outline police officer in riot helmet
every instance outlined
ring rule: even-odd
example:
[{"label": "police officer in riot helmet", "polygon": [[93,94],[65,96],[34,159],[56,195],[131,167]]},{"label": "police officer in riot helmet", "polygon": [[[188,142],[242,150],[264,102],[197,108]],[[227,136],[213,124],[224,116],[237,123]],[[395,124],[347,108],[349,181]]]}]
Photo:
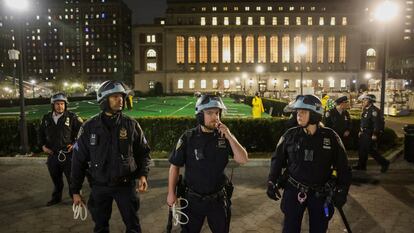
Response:
[{"label": "police officer in riot helmet", "polygon": [[91,192],[88,202],[88,208],[95,223],[94,232],[109,232],[109,220],[111,216],[113,199],[116,202],[126,228],[126,232],[142,232],[137,213],[139,208],[139,199],[136,192],[145,192],[148,186],[147,181],[150,159],[149,153],[150,149],[148,143],[138,122],[122,113],[128,92],[124,84],[118,81],[104,81],[97,92],[97,100],[102,112],[85,122],[79,133],[78,140],[74,147],[72,167],[72,187],[74,205],[83,203],[80,193],[86,172],[91,186]]},{"label": "police officer in riot helmet", "polygon": [[[299,233],[301,229],[301,223],[305,209],[308,209],[310,232],[319,233],[327,231],[329,221],[334,213],[334,205],[341,208],[345,203],[351,180],[351,176],[346,153],[340,138],[333,130],[323,127],[320,123],[323,112],[320,99],[312,94],[298,97],[293,107],[297,112],[298,126],[290,129],[281,137],[271,159],[271,166],[268,181],[267,196],[276,201],[282,198],[281,209],[285,216],[283,227],[283,233]],[[279,191],[280,187],[284,189],[283,198]]]},{"label": "police officer in riot helmet", "polygon": [[[63,93],[56,93],[51,98],[51,111],[43,116],[39,129],[38,139],[40,147],[48,155],[47,162],[47,166],[54,185],[54,190],[52,194],[52,199],[47,203],[47,207],[61,202],[62,196],[62,192],[64,185],[63,178],[63,174],[65,174],[68,184],[70,186],[71,178],[71,159],[72,145],[75,143],[76,137],[83,121],[74,113],[67,110],[68,101],[66,95]],[[69,188],[69,195],[72,199],[72,194]]]},{"label": "police officer in riot helmet", "polygon": [[343,142],[348,141],[351,130],[351,120],[349,112],[347,111],[349,103],[348,98],[347,96],[344,96],[340,97],[335,100],[335,104],[336,106],[325,113],[325,126],[333,129],[341,138]]},{"label": "police officer in riot helmet", "polygon": [[171,164],[169,174],[169,178],[167,204],[172,207],[177,201],[177,197],[175,190],[180,168],[185,166],[184,181],[185,185],[183,197],[188,200],[189,206],[182,211],[189,217],[189,222],[182,225],[182,232],[200,232],[202,225],[206,217],[212,232],[229,232],[230,216],[230,199],[232,190],[229,187],[231,183],[223,172],[229,160],[229,156],[232,156],[236,162],[242,164],[247,162],[248,158],[246,150],[242,147],[226,125],[221,122],[221,117],[226,108],[220,97],[212,95],[203,95],[197,100],[196,107],[196,117],[198,125],[194,128],[186,131],[179,139],[175,148],[170,155],[169,160]]},{"label": "police officer in riot helmet", "polygon": [[375,95],[368,94],[361,97],[363,110],[361,116],[359,138],[359,160],[357,165],[352,168],[358,170],[366,170],[366,166],[368,157],[368,154],[371,154],[374,159],[381,165],[381,172],[384,173],[389,169],[390,162],[381,155],[378,151],[378,141],[381,134],[384,128],[384,120],[381,111],[373,104],[377,101]]}]

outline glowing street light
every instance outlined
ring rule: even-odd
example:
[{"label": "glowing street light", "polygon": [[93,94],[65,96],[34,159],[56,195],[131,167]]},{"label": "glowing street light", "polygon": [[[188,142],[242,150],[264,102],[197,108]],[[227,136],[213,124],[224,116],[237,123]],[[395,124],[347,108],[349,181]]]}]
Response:
[{"label": "glowing street light", "polygon": [[36,81],[32,79],[30,82],[32,85],[32,90],[33,98],[35,98],[35,87]]},{"label": "glowing street light", "polygon": [[304,57],[307,51],[307,49],[306,47],[302,42],[297,49],[298,54],[299,52],[300,58],[300,94],[303,95],[303,63]]},{"label": "glowing street light", "polygon": [[22,12],[26,11],[29,7],[29,1],[27,0],[5,0],[5,3],[7,7],[14,11],[18,12]]},{"label": "glowing street light", "polygon": [[398,15],[399,9],[398,5],[395,2],[387,0],[383,2],[376,8],[376,9],[374,13],[375,19],[382,22],[388,22],[390,21]]},{"label": "glowing street light", "polygon": [[264,71],[264,67],[261,65],[257,65],[256,68],[256,72],[258,76],[258,90],[260,94],[262,91],[260,87],[261,83],[261,76],[260,76]]}]

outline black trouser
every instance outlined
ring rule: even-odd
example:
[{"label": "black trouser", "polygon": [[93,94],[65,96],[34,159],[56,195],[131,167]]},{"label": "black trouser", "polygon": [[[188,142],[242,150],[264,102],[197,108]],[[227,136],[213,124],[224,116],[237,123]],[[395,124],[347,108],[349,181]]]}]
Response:
[{"label": "black trouser", "polygon": [[95,223],[94,232],[104,233],[109,231],[109,221],[111,216],[113,199],[116,202],[123,221],[126,227],[126,233],[140,233],[141,229],[138,216],[139,204],[139,198],[137,195],[135,188],[135,182],[124,186],[102,186],[92,185],[91,193],[88,202],[88,208],[92,216],[92,218]]},{"label": "black trouser", "polygon": [[377,145],[378,138],[376,141],[372,140],[372,134],[368,132],[362,132],[359,138],[359,160],[358,165],[362,168],[366,168],[367,164],[368,156],[369,153],[381,166],[384,166],[388,164],[388,162],[378,151]]},{"label": "black trouser", "polygon": [[328,204],[329,214],[328,218],[325,215],[324,209],[325,197],[318,197],[312,192],[308,192],[306,200],[301,204],[298,200],[298,189],[295,188],[288,184],[285,189],[283,195],[281,202],[281,209],[285,216],[284,220],[283,229],[283,233],[301,233],[301,228],[302,220],[305,209],[308,209],[309,219],[309,225],[310,233],[325,233],[327,230],[329,221],[332,217],[334,212],[334,208],[332,204]]},{"label": "black trouser", "polygon": [[229,202],[225,202],[224,198],[210,199],[203,199],[190,195],[186,195],[186,200],[187,198],[189,204],[187,208],[183,209],[183,212],[188,216],[189,220],[188,224],[182,225],[182,233],[198,233],[200,232],[204,222],[204,219],[207,218],[208,225],[213,233],[228,233],[229,230],[231,211]]},{"label": "black trouser", "polygon": [[[66,160],[62,162],[61,163],[58,159],[58,154],[56,153],[48,156],[47,161],[47,165],[49,172],[50,175],[54,184],[54,190],[52,194],[52,200],[59,200],[59,202],[62,198],[62,191],[64,186],[63,175],[64,173],[65,175],[67,180],[68,186],[70,186],[71,170],[71,154],[66,155]],[[72,198],[72,194],[70,188],[69,189],[69,194],[70,198]]]}]

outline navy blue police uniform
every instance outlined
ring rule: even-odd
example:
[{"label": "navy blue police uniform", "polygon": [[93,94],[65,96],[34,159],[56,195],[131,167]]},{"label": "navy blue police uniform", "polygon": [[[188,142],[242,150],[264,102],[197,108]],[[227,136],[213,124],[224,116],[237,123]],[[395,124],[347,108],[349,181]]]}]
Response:
[{"label": "navy blue police uniform", "polygon": [[[72,157],[68,150],[67,146],[75,143],[78,133],[83,121],[75,113],[68,111],[64,111],[55,124],[53,117],[53,112],[49,112],[43,116],[39,129],[38,140],[40,147],[45,146],[51,150],[52,150],[53,154],[48,156],[47,163],[48,170],[54,185],[54,190],[52,194],[52,199],[48,204],[56,203],[61,201],[63,188],[64,186],[63,175],[64,173],[69,186],[71,182],[71,163]],[[69,188],[69,196],[72,198],[71,190]]]},{"label": "navy blue police uniform", "polygon": [[150,160],[149,152],[150,148],[146,140],[143,132],[137,121],[125,115],[120,112],[112,116],[108,116],[102,112],[84,123],[79,133],[80,135],[77,142],[74,147],[72,167],[72,193],[79,194],[86,174],[88,176],[91,187],[91,193],[88,202],[88,208],[95,223],[94,232],[109,232],[109,220],[111,216],[113,199],[117,203],[119,211],[126,226],[126,232],[141,232],[141,227],[137,213],[139,209],[139,198],[136,192],[136,179],[143,176],[148,176]]},{"label": "navy blue police uniform", "polygon": [[189,218],[189,222],[182,226],[182,232],[189,233],[200,232],[202,226],[205,218],[207,218],[208,223],[212,232],[219,233],[229,232],[230,218],[231,214],[230,206],[231,204],[229,194],[225,188],[228,180],[224,172],[230,157],[234,155],[227,139],[220,137],[218,130],[210,133],[202,132],[200,125],[195,128],[186,131],[180,138],[175,148],[169,158],[169,162],[174,165],[180,167],[185,167],[184,179],[185,187],[185,191],[184,198],[188,200],[189,204],[183,211]]},{"label": "navy blue police uniform", "polygon": [[[284,188],[283,196],[281,202],[281,209],[285,216],[283,228],[283,233],[300,233],[302,220],[305,209],[308,209],[310,232],[317,233],[326,232],[330,220],[334,212],[333,203],[341,207],[345,202],[348,189],[350,184],[351,178],[346,152],[339,136],[331,129],[320,126],[319,125],[314,135],[307,135],[302,127],[295,127],[290,129],[280,138],[275,151],[272,156],[270,173],[268,179],[272,184],[278,184],[278,187]],[[326,192],[326,185],[332,178],[332,173],[334,169],[337,174],[336,184],[340,192],[335,197],[332,202]]]}]

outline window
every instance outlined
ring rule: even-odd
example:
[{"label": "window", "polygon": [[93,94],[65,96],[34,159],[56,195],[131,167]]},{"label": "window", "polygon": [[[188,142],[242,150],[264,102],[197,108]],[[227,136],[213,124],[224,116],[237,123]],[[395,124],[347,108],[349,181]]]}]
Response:
[{"label": "window", "polygon": [[226,7],[225,5],[223,8],[223,11],[227,11],[228,9],[227,5]]},{"label": "window", "polygon": [[212,85],[214,89],[217,89],[218,87],[218,80],[214,79],[213,81],[212,79]]},{"label": "window", "polygon": [[313,42],[312,44],[313,39],[311,35],[307,35],[309,36],[306,36],[305,41],[306,51],[305,58],[305,62],[310,63],[312,63],[313,51],[312,52],[313,47],[312,46]]},{"label": "window", "polygon": [[222,62],[225,63],[230,63],[231,61],[230,43],[230,36],[228,35],[223,35],[222,40],[222,60],[223,58]]},{"label": "window", "polygon": [[316,8],[313,6],[311,7],[311,11],[315,11]]},{"label": "window", "polygon": [[285,63],[289,63],[290,61],[290,39],[289,35],[284,35],[282,38],[282,62]]},{"label": "window", "polygon": [[295,87],[298,88],[300,87],[300,79],[296,79],[295,82]]},{"label": "window", "polygon": [[205,24],[206,26],[206,18],[205,17],[201,17],[200,21],[200,25],[204,26]]},{"label": "window", "polygon": [[229,17],[224,17],[223,25],[224,24],[225,25],[229,25]]},{"label": "window", "polygon": [[342,17],[342,25],[345,25],[343,26],[347,25],[347,17]]},{"label": "window", "polygon": [[207,37],[205,36],[201,36],[199,39],[199,62],[202,63],[207,63]]},{"label": "window", "polygon": [[308,17],[308,25],[313,25],[313,18],[312,17]]},{"label": "window", "polygon": [[217,17],[212,17],[212,25],[215,25],[213,26],[217,25]]},{"label": "window", "polygon": [[294,62],[296,63],[300,63],[301,61],[301,54],[300,56],[299,51],[298,47],[299,48],[301,44],[301,37],[298,35],[294,37]]},{"label": "window", "polygon": [[188,63],[196,63],[196,47],[195,43],[196,41],[195,37],[190,36],[188,39]]},{"label": "window", "polygon": [[317,62],[319,63],[323,63],[324,61],[324,37],[321,35],[317,37]]},{"label": "window", "polygon": [[329,86],[330,88],[334,88],[335,86],[335,80],[332,78],[330,78],[329,81]]},{"label": "window", "polygon": [[151,35],[147,35],[146,38],[147,38],[146,41],[148,43],[152,42],[151,41]]},{"label": "window", "polygon": [[366,56],[369,57],[376,57],[376,52],[373,48],[369,48],[366,53]]},{"label": "window", "polygon": [[265,25],[265,17],[260,17],[260,25]]},{"label": "window", "polygon": [[318,87],[319,87],[323,88],[324,86],[324,80],[319,80],[317,81],[318,83]]},{"label": "window", "polygon": [[214,35],[211,38],[211,63],[218,63],[219,61],[218,43],[218,37]]},{"label": "window", "polygon": [[201,79],[200,84],[201,89],[206,89],[206,80],[202,80]]},{"label": "window", "polygon": [[279,11],[283,11],[283,7],[281,6],[279,6],[278,9]]},{"label": "window", "polygon": [[258,39],[258,63],[266,63],[266,36],[259,36]]},{"label": "window", "polygon": [[176,55],[177,63],[184,63],[184,37],[182,36],[177,36],[176,39],[176,51],[177,49]]},{"label": "window", "polygon": [[267,9],[268,11],[272,11],[272,6],[268,6]]},{"label": "window", "polygon": [[342,88],[346,88],[346,80],[345,79],[341,79],[340,82],[340,87]]},{"label": "window", "polygon": [[322,25],[320,26],[324,25],[324,17],[320,17],[319,20],[319,25]]},{"label": "window", "polygon": [[289,25],[289,17],[284,17],[284,25]]},{"label": "window", "polygon": [[254,63],[254,37],[250,35],[246,37],[246,63]]},{"label": "window", "polygon": [[246,6],[245,9],[245,11],[250,11],[250,7],[248,6]]},{"label": "window", "polygon": [[157,63],[155,62],[147,62],[147,65],[146,70],[150,72],[158,71],[157,70]]},{"label": "window", "polygon": [[194,89],[195,87],[195,80],[189,80],[189,87],[190,89]]},{"label": "window", "polygon": [[277,17],[272,17],[272,25],[277,25]]},{"label": "window", "polygon": [[277,63],[278,61],[278,37],[276,36],[271,36],[270,41],[270,62],[273,63]]},{"label": "window", "polygon": [[240,35],[236,35],[234,38],[234,63],[242,63],[242,37]]},{"label": "window", "polygon": [[284,79],[283,86],[283,88],[287,89],[288,87],[289,89],[289,80],[288,79]]},{"label": "window", "polygon": [[217,7],[213,6],[212,9],[212,11],[217,11]]},{"label": "window", "polygon": [[334,63],[335,61],[335,37],[333,36],[329,36],[328,39],[328,62],[330,63]]},{"label": "window", "polygon": [[234,11],[238,11],[239,9],[240,8],[236,6],[232,9],[234,9]]},{"label": "window", "polygon": [[229,89],[230,87],[230,81],[229,80],[225,80],[223,81],[224,87],[225,89]]},{"label": "window", "polygon": [[178,89],[183,89],[184,85],[184,80],[179,80],[178,79],[177,84]]},{"label": "window", "polygon": [[253,17],[248,17],[248,25],[253,25]]},{"label": "window", "polygon": [[259,6],[257,6],[256,9],[256,11],[261,11],[261,7]]},{"label": "window", "polygon": [[301,25],[301,17],[296,17],[296,25]]},{"label": "window", "polygon": [[292,6],[290,6],[289,9],[290,11],[294,11],[294,7]]},{"label": "window", "polygon": [[202,6],[201,11],[205,12],[206,11],[206,7],[203,7]]},{"label": "window", "polygon": [[335,19],[335,17],[331,17],[330,24],[332,26],[334,26],[336,24]]},{"label": "window", "polygon": [[155,58],[157,55],[155,50],[153,49],[149,49],[147,52],[147,58]]},{"label": "window", "polygon": [[236,17],[236,25],[241,25],[241,17]]},{"label": "window", "polygon": [[340,37],[339,54],[339,62],[341,63],[345,63],[346,61],[346,38],[347,40],[346,36],[342,36]]}]

